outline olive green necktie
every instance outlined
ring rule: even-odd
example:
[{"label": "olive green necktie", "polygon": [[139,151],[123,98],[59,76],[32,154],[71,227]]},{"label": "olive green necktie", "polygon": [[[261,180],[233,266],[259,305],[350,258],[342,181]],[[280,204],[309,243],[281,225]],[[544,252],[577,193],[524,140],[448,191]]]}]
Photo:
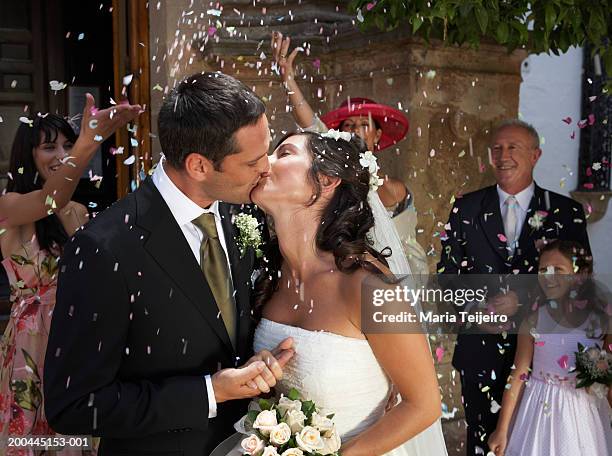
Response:
[{"label": "olive green necktie", "polygon": [[218,237],[215,221],[215,215],[212,213],[205,213],[191,222],[201,229],[204,235],[200,248],[200,265],[206,279],[215,299],[220,312],[231,342],[235,349],[236,335],[236,309],[233,297],[233,288],[231,284],[231,279],[224,250]]}]

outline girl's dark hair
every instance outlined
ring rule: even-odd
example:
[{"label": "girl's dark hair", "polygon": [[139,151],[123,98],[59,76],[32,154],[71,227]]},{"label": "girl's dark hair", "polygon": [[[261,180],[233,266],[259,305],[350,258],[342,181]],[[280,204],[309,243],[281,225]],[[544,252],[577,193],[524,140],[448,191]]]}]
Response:
[{"label": "girl's dark hair", "polygon": [[[380,273],[379,269],[365,258],[369,254],[387,266],[386,257],[392,255],[389,248],[380,253],[372,247],[372,243],[368,238],[368,232],[374,225],[374,217],[370,206],[366,200],[369,190],[370,172],[360,164],[360,153],[365,151],[365,142],[354,134],[350,142],[342,139],[337,140],[312,132],[292,133],[286,134],[278,143],[276,148],[289,137],[297,134],[307,136],[306,145],[312,156],[312,163],[308,173],[308,180],[314,188],[315,192],[309,206],[313,205],[321,196],[320,176],[339,177],[341,180],[329,202],[323,209],[320,215],[320,225],[316,234],[315,242],[317,250],[333,253],[336,266],[339,271],[349,274],[360,268],[366,269],[374,273]],[[279,273],[282,259],[276,238],[272,238],[265,248],[265,273],[261,274],[255,288],[255,308],[260,309],[271,296],[278,286]]]},{"label": "girl's dark hair", "polygon": [[[54,143],[61,132],[70,142],[76,142],[77,136],[70,124],[61,116],[50,113],[46,115],[36,115],[30,119],[30,124],[22,123],[18,128],[12,147],[9,168],[12,177],[7,184],[7,192],[14,192],[23,194],[42,189],[43,183],[35,164],[33,150],[43,143]],[[56,214],[52,214],[35,222],[36,237],[40,248],[54,254],[59,254],[63,245],[68,239],[68,235]]]},{"label": "girl's dark hair", "polygon": [[577,301],[582,301],[586,302],[587,308],[597,316],[600,322],[600,328],[604,334],[610,329],[610,315],[607,314],[606,308],[608,301],[603,296],[604,290],[599,288],[593,276],[593,258],[591,253],[580,243],[576,241],[556,239],[545,244],[540,250],[540,259],[545,252],[557,251],[572,263],[575,274],[580,274],[582,277],[573,297]]},{"label": "girl's dark hair", "polygon": [[580,242],[575,241],[556,239],[545,244],[540,251],[540,256],[546,252],[557,251],[574,264],[574,272],[580,274],[593,274],[593,259],[590,253]]}]

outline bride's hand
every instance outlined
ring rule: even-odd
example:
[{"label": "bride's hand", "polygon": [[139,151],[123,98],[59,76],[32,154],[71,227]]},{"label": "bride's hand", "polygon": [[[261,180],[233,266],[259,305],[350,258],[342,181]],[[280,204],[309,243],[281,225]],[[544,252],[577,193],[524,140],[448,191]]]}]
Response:
[{"label": "bride's hand", "polygon": [[267,350],[263,350],[258,353],[249,359],[245,365],[246,366],[258,361],[263,361],[266,367],[260,375],[253,379],[249,386],[258,388],[262,393],[267,393],[275,386],[277,381],[283,378],[283,368],[286,364],[293,356],[295,352],[293,349],[293,338],[286,338],[274,349],[271,352]]},{"label": "bride's hand", "polygon": [[507,444],[508,439],[506,433],[499,430],[495,430],[490,436],[488,440],[488,444],[491,450],[497,456],[504,456]]},{"label": "bride's hand", "polygon": [[272,40],[271,44],[272,48],[272,53],[274,60],[280,72],[283,82],[295,79],[294,61],[297,54],[303,48],[297,47],[288,55],[288,51],[290,44],[290,37],[283,37],[282,33],[276,31],[272,33]]}]

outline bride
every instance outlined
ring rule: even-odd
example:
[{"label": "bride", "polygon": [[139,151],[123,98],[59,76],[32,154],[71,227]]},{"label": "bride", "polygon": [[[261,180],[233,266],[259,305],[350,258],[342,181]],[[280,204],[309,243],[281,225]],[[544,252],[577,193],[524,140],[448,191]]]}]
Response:
[{"label": "bride", "polygon": [[[342,456],[377,455],[436,456],[447,455],[439,419],[441,412],[440,394],[428,341],[424,334],[363,334],[360,329],[362,283],[382,273],[389,273],[385,256],[373,248],[368,232],[377,224],[374,238],[379,249],[390,244],[378,245],[393,225],[384,223],[385,210],[375,218],[373,211],[383,206],[370,183],[376,184],[375,165],[367,162],[357,139],[345,140],[338,134],[319,134],[306,132],[286,135],[270,158],[270,174],[252,190],[251,199],[272,218],[276,237],[267,247],[267,269],[257,280],[255,309],[261,319],[255,333],[254,351],[273,348],[289,336],[293,339],[296,354],[284,369],[284,377],[276,385],[277,392],[287,394],[292,387],[323,408],[335,413],[334,421],[342,441]],[[394,391],[393,384],[401,396],[400,403],[385,413],[386,406]],[[408,265],[395,257],[395,273],[409,273]],[[390,286],[380,280],[380,287]]]}]

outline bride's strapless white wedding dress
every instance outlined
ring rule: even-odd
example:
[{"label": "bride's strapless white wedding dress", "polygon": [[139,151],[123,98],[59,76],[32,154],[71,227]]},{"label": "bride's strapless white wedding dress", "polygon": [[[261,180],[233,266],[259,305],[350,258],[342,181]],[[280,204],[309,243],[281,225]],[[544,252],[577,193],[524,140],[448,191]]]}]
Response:
[{"label": "bride's strapless white wedding dress", "polygon": [[[313,401],[326,412],[335,413],[334,421],[343,442],[348,441],[374,424],[383,415],[392,389],[390,380],[378,362],[367,340],[356,339],[322,331],[312,331],[279,323],[263,318],[255,331],[254,346],[255,353],[263,349],[271,350],[287,337],[293,337],[296,353],[284,369],[284,377],[275,388],[281,393],[287,394],[291,388],[295,388],[308,399]],[[440,422],[439,420],[423,432],[387,454],[394,456],[440,456],[447,455]]]}]

